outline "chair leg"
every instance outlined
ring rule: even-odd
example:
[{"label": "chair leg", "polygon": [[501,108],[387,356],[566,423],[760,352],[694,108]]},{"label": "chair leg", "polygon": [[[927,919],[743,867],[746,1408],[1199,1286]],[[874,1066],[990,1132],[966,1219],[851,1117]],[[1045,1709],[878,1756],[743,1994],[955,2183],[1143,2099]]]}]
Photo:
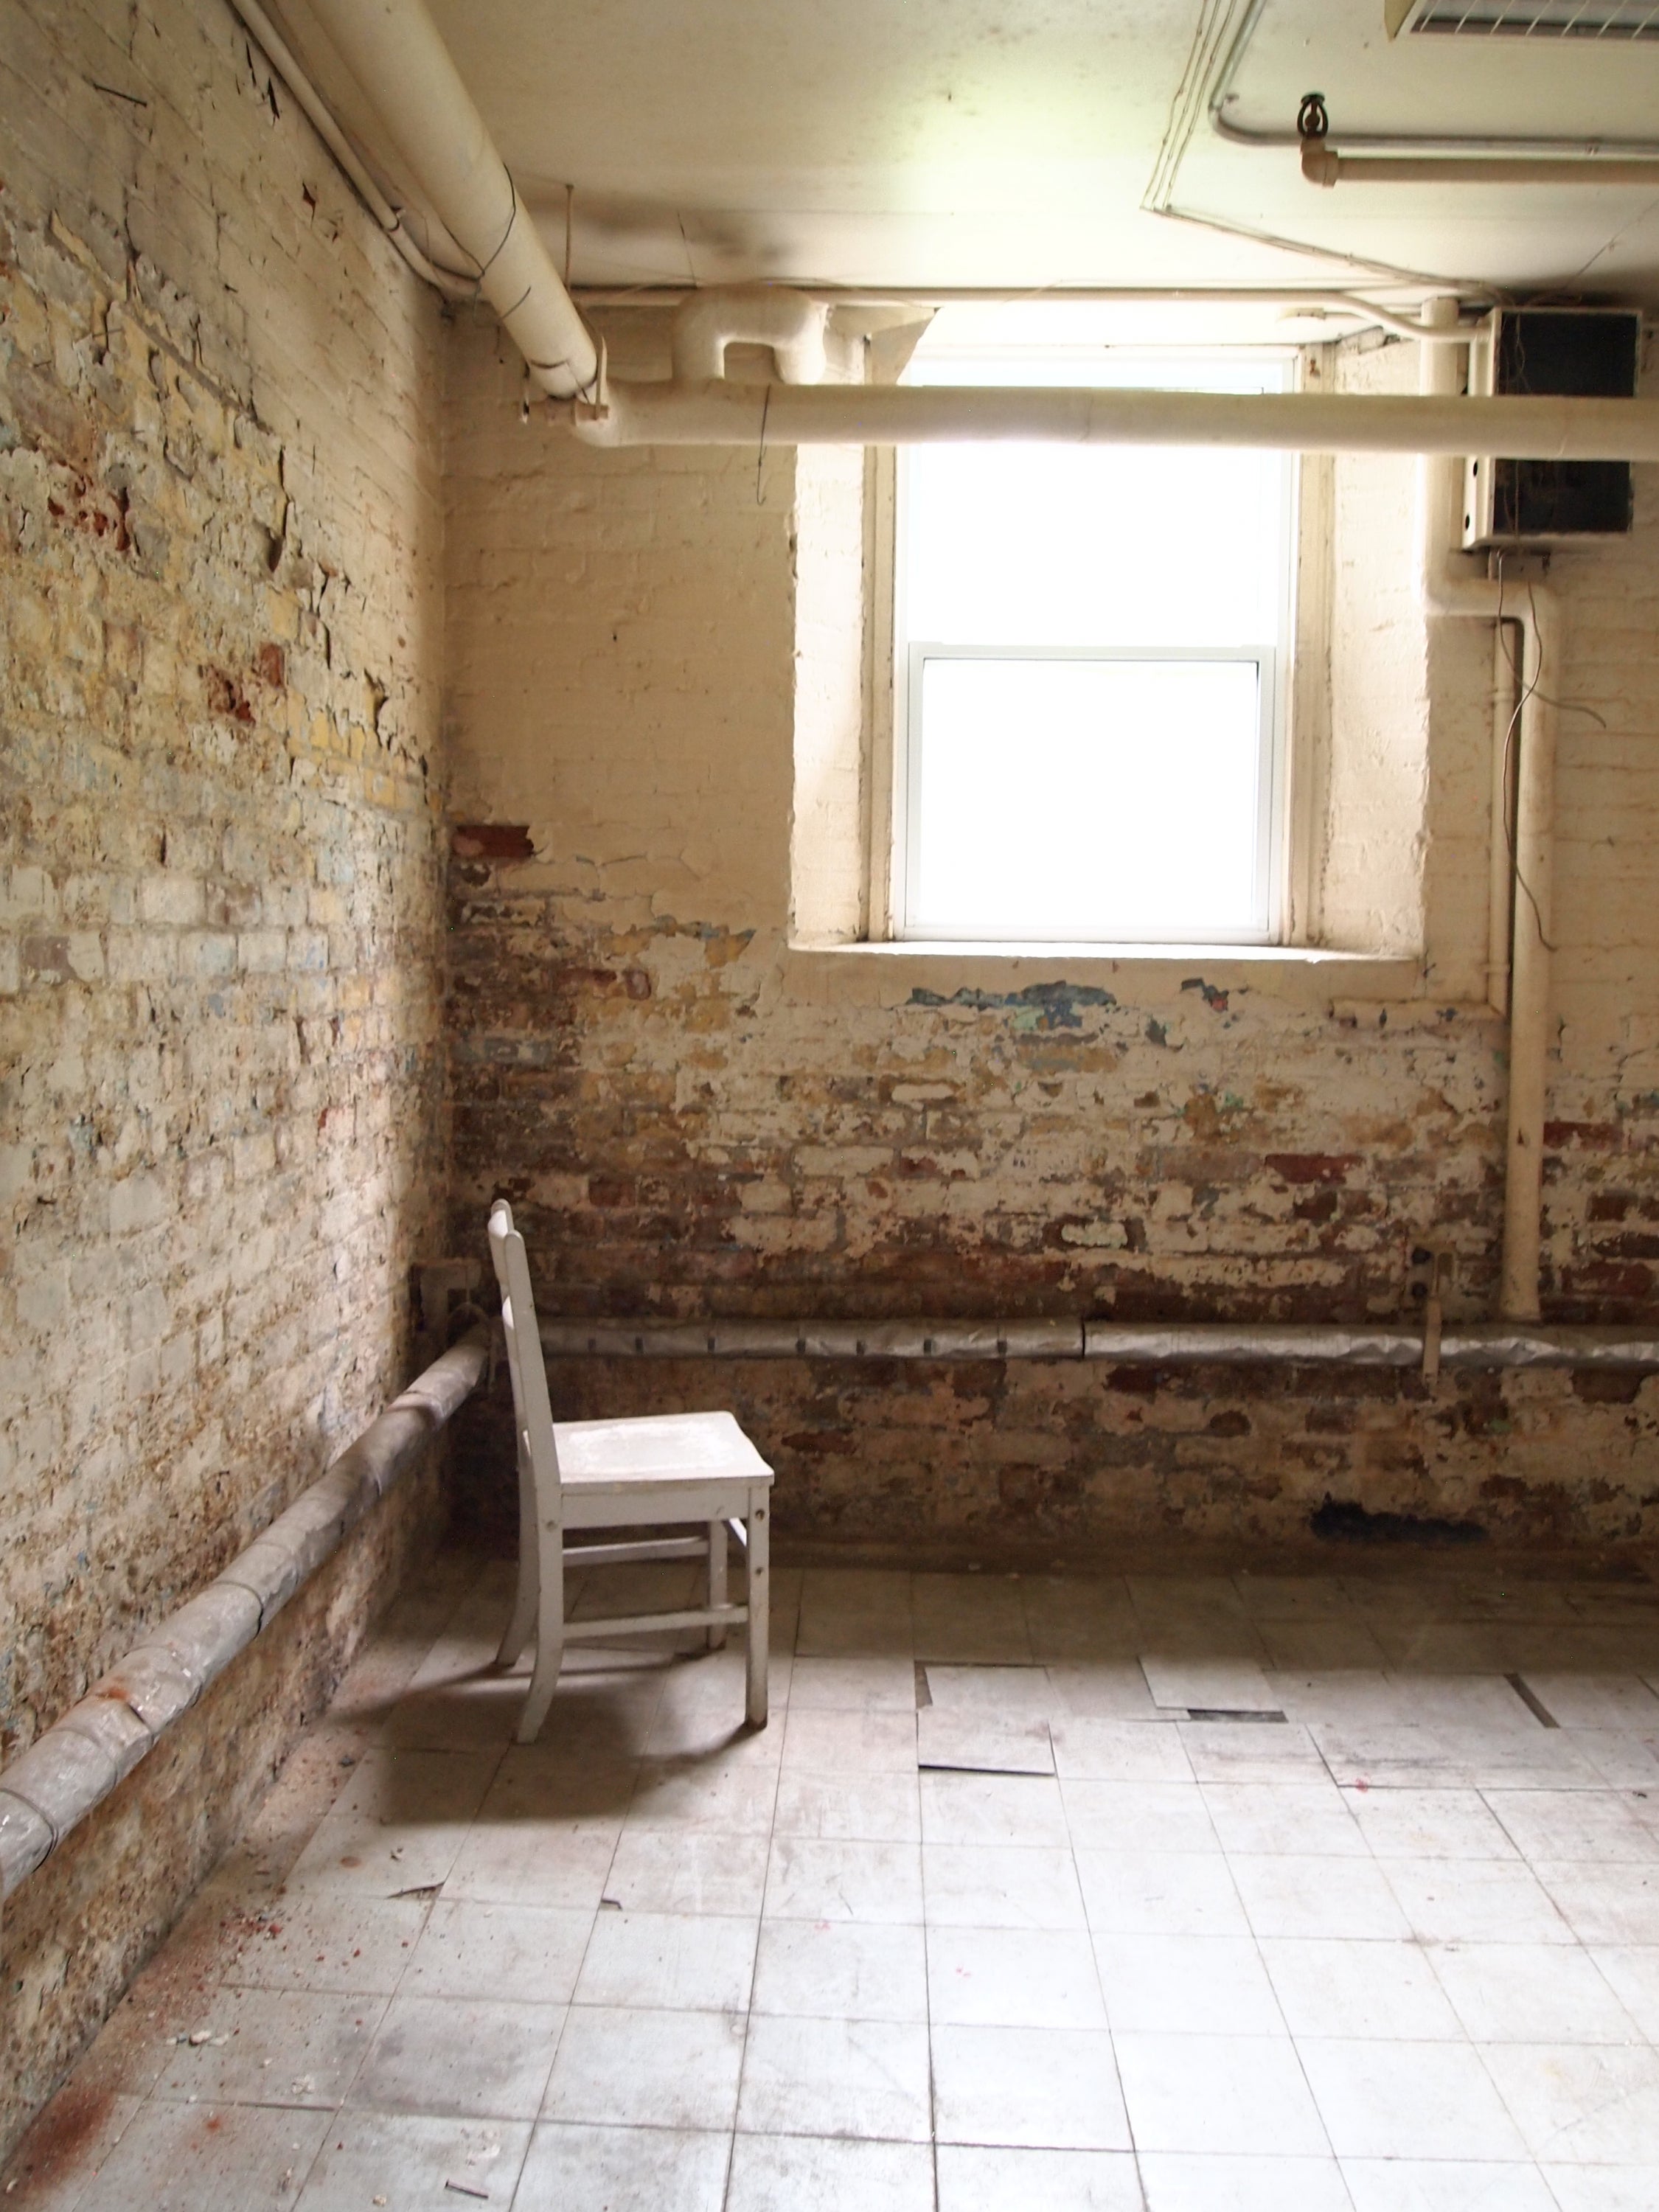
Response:
[{"label": "chair leg", "polygon": [[551,1704],[562,1664],[565,1628],[562,1524],[540,1530],[536,1552],[538,1565],[539,1595],[535,1658],[527,1696],[516,1731],[516,1741],[525,1745],[538,1739]]},{"label": "chair leg", "polygon": [[[708,1547],[707,1580],[707,1602],[709,1607],[724,1606],[727,1601],[727,1530],[724,1519],[715,1519],[708,1524]],[[710,1651],[722,1649],[727,1638],[724,1626],[713,1625],[708,1629],[707,1641]]]},{"label": "chair leg", "polygon": [[496,1665],[507,1670],[515,1665],[529,1641],[535,1626],[538,1607],[538,1540],[533,1477],[522,1448],[520,1454],[520,1544],[518,1583],[513,1610],[497,1654]]},{"label": "chair leg", "polygon": [[747,1526],[747,1719],[754,1728],[765,1727],[769,1717],[768,1686],[769,1650],[769,1500],[766,1489],[751,1490]]}]

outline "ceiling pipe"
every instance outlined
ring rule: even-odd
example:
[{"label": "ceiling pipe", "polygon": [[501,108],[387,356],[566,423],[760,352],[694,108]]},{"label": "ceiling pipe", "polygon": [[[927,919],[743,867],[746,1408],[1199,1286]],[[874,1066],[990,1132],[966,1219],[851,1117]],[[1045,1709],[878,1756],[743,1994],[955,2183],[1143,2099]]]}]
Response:
[{"label": "ceiling pipe", "polygon": [[478,265],[477,292],[492,305],[540,387],[554,398],[597,391],[600,378],[599,351],[562,281],[422,0],[313,0],[314,11],[375,107],[407,168],[447,231]]},{"label": "ceiling pipe", "polygon": [[[1413,313],[1340,291],[1290,288],[1233,287],[1116,287],[1063,284],[1036,287],[902,287],[880,289],[791,278],[739,288],[745,296],[775,288],[799,294],[829,309],[866,307],[933,309],[950,305],[1150,305],[1278,307],[1313,318],[1331,317],[1377,325],[1398,336],[1424,342],[1464,343],[1463,333],[1426,325]],[[576,285],[572,294],[585,307],[678,308],[700,296],[698,287],[686,284]]]},{"label": "ceiling pipe", "polygon": [[409,233],[401,211],[387,199],[304,71],[295,55],[258,0],[232,0],[233,7],[371,214],[413,273],[450,299],[471,299],[477,295],[477,276],[453,270],[433,261]]},{"label": "ceiling pipe", "polygon": [[[456,224],[478,223],[476,272],[456,271],[434,261],[416,242],[258,0],[232,0],[232,4],[390,240],[416,274],[452,299],[487,298],[495,306],[550,395],[592,388],[597,349],[567,284],[558,277],[420,0],[313,0],[313,6],[359,78],[375,88],[374,106],[435,208],[457,210],[457,223],[444,226],[471,252]],[[1339,290],[1255,287],[905,287],[882,289],[773,281],[739,287],[577,287],[587,305],[687,307],[684,366],[676,366],[677,381],[722,375],[725,343],[775,343],[780,297],[794,297],[823,313],[831,306],[916,306],[1054,300],[1096,304],[1279,305],[1293,312],[1355,319],[1407,337],[1435,342],[1442,336],[1407,313]],[[815,340],[798,307],[800,326],[788,323],[776,340],[791,349],[791,362],[779,366],[784,381],[804,383],[821,380],[822,328]],[[702,301],[742,301],[750,328],[726,327],[716,348],[725,310]],[[465,153],[455,158],[443,143],[459,119]],[[533,263],[527,288],[511,289],[522,261]],[[397,105],[412,92],[421,105],[418,118]],[[556,373],[560,350],[568,348],[571,379]],[[384,66],[388,48],[397,53],[400,71]]]},{"label": "ceiling pipe", "polygon": [[[1508,1320],[1534,1320],[1540,1313],[1543,1129],[1547,1103],[1555,764],[1555,710],[1540,679],[1559,666],[1559,610],[1554,593],[1535,582],[1506,596],[1501,580],[1470,574],[1451,547],[1454,513],[1461,512],[1462,481],[1457,461],[1425,454],[1419,474],[1419,582],[1425,617],[1514,623],[1519,629],[1520,701],[1507,713],[1498,694],[1494,741],[1502,755],[1512,729],[1518,729],[1512,852],[1509,858],[1510,930],[1508,960],[1509,1063],[1500,1312]],[[1439,404],[1455,393],[1459,373],[1455,357],[1441,348],[1425,348],[1419,365],[1423,404]],[[1490,825],[1493,839],[1510,842],[1501,813],[1508,782],[1500,757],[1493,781],[1498,816]],[[1468,453],[1529,459],[1483,435],[1468,445]],[[1429,301],[1429,317],[1446,322],[1455,315],[1455,302]],[[1489,946],[1489,975],[1498,964]],[[1451,397],[1453,405],[1482,405]]]},{"label": "ceiling pipe", "polygon": [[726,348],[732,343],[757,344],[771,349],[781,380],[792,385],[819,384],[826,374],[827,305],[800,291],[786,287],[758,285],[700,289],[684,298],[674,314],[670,337],[673,374],[677,382],[702,382],[725,377]]},{"label": "ceiling pipe", "polygon": [[1659,186],[1659,159],[1599,158],[1592,161],[1498,155],[1459,157],[1397,155],[1376,158],[1341,154],[1322,139],[1303,140],[1300,165],[1308,182],[1328,189],[1340,183],[1499,185]]},{"label": "ceiling pipe", "polygon": [[578,401],[568,416],[579,438],[599,447],[866,445],[1009,441],[1456,455],[1492,452],[1523,459],[1659,460],[1659,403],[1649,399],[1209,392],[1027,386],[799,386],[713,381],[687,386],[671,382],[611,384],[599,404]]}]

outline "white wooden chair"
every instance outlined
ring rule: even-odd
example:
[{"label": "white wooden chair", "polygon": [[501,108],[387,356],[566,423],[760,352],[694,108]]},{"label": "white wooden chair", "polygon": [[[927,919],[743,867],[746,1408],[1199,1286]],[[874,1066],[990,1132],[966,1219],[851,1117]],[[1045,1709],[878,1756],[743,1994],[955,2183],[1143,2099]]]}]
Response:
[{"label": "white wooden chair", "polygon": [[[728,1411],[559,1423],[552,1419],[525,1246],[506,1200],[495,1201],[489,1220],[491,1255],[498,1282],[514,1407],[520,1514],[520,1560],[516,1603],[497,1656],[502,1668],[514,1665],[533,1634],[536,1648],[528,1697],[517,1729],[518,1741],[535,1741],[552,1700],[566,1642],[706,1626],[709,1648],[719,1648],[730,1625],[747,1623],[747,1721],[758,1729],[768,1717],[769,1493],[774,1474]],[[565,1567],[694,1558],[707,1560],[707,1603],[681,1610],[567,1623],[564,1613]],[[699,1523],[698,1535],[568,1546],[566,1530]],[[747,1549],[746,1604],[726,1601],[727,1527]]]}]

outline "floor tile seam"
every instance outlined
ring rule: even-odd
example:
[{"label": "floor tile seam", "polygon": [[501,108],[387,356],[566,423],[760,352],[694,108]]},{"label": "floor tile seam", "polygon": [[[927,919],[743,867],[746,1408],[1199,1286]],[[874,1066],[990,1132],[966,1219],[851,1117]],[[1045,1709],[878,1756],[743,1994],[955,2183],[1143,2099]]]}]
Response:
[{"label": "floor tile seam", "polygon": [[1085,1913],[1085,1937],[1091,1957],[1117,2091],[1129,2140],[1130,2154],[1138,2157],[1138,2149],[1111,2021],[1111,2008],[1097,1944],[1097,1931],[1089,1908],[1089,1901],[1078,1862],[1078,1846],[1073,1831],[1072,1812],[1066,1800],[1064,1785],[1057,1780],[1057,1794],[1060,1798],[1062,1820],[1065,1825],[1073,1872]]},{"label": "floor tile seam", "polygon": [[[888,2013],[872,2013],[841,2006],[825,2009],[801,2008],[774,2004],[757,2006],[751,2002],[748,2008],[751,2017],[766,2020],[833,2021],[852,2025],[880,2026],[927,2026],[926,2021]],[[840,1923],[845,1925],[870,1923]]]},{"label": "floor tile seam", "polygon": [[347,2095],[331,2103],[306,2103],[268,2098],[206,2097],[198,2095],[176,2099],[162,2097],[154,2091],[139,2100],[141,2106],[156,2106],[176,2111],[193,2109],[208,2115],[218,2110],[260,2111],[341,2116],[349,2109]]},{"label": "floor tile seam", "polygon": [[392,1990],[387,2000],[388,2005],[402,1993],[404,1984],[415,1962],[416,1954],[431,1923],[434,1911],[441,1895],[443,1884],[440,1883],[436,1891],[423,1899],[423,1910],[419,1929],[409,1942],[408,1951],[395,1978]]},{"label": "floor tile seam", "polygon": [[[722,2212],[726,2212],[730,2202],[735,2160],[737,2105],[734,2099],[731,2129],[727,2130],[724,2172],[721,2184],[720,2201]],[[741,2091],[742,2064],[740,2060],[738,2077],[738,2094]],[[747,2031],[745,2027],[744,2055],[746,2058]],[[536,2208],[526,2208],[526,2212],[536,2212]],[[516,2212],[516,2208],[509,2208],[509,2212]]]},{"label": "floor tile seam", "polygon": [[921,1937],[923,2022],[927,2042],[927,2124],[932,2186],[934,2212],[939,2205],[939,2098],[935,2060],[934,2030],[931,1963],[928,1957],[926,1923],[927,1898],[926,1863],[925,1827],[920,1821],[921,1779],[917,1781],[919,1814],[917,1850],[922,1898],[923,1930]]},{"label": "floor tile seam", "polygon": [[[1614,1785],[1604,1784],[1539,1790],[1488,1784],[1474,1785],[1485,1808],[1503,1830],[1523,1863],[1534,1869],[1534,1856],[1505,1819],[1503,1811],[1491,1800],[1509,1796],[1547,1796],[1552,1798],[1591,1796],[1611,1799],[1624,1806],[1625,1793]],[[1540,1855],[1547,1864],[1648,1864],[1646,1857],[1624,1861],[1586,1857],[1582,1859]],[[1648,1822],[1626,1805],[1626,1814],[1641,1827],[1647,1830]],[[1659,1863],[1659,1835],[1651,1836],[1654,1859]]]},{"label": "floor tile seam", "polygon": [[786,1773],[791,1778],[817,1781],[854,1782],[907,1779],[921,1772],[933,1771],[914,1765],[903,1767],[878,1767],[853,1766],[838,1769],[828,1766],[821,1767],[791,1762],[787,1758],[779,1761],[777,1771],[780,1781]]},{"label": "floor tile seam", "polygon": [[860,2132],[827,2128],[813,2130],[749,2126],[736,2124],[731,2131],[733,2136],[787,2142],[823,2142],[875,2143],[900,2148],[920,2148],[930,2147],[933,2136],[908,2136]]},{"label": "floor tile seam", "polygon": [[[743,2029],[732,2110],[732,2135],[727,2151],[725,2179],[720,2195],[723,2209],[729,2202],[735,2159],[736,2137],[749,2059],[750,2043],[754,2014],[754,1993],[761,1931],[766,1917],[765,1908],[772,1879],[773,1849],[776,1838],[777,1802],[781,1782],[781,1756],[774,1774],[770,1809],[765,1832],[766,1866],[763,1879],[759,1909],[755,1917],[755,1938],[750,1962],[748,2001],[743,2008]],[[787,1705],[786,1698],[785,1722],[787,1725]],[[768,1726],[773,1725],[769,1711]]]},{"label": "floor tile seam", "polygon": [[[1518,1864],[1529,1876],[1536,1889],[1544,1896],[1563,1934],[1556,1939],[1556,1948],[1583,1948],[1582,1938],[1540,1875],[1535,1865],[1506,1828],[1503,1832],[1518,1855],[1515,1859],[1447,1857],[1429,1863],[1438,1866],[1511,1867]],[[1390,1890],[1410,1923],[1411,1908],[1389,1870],[1390,1864],[1402,1868],[1423,1863],[1416,1859],[1402,1858],[1379,1862]],[[1486,1793],[1477,1788],[1475,1793],[1488,1813],[1502,1826],[1501,1820],[1487,1802]],[[1459,1940],[1471,1942],[1483,1939],[1420,1938],[1423,1942]],[[1526,1940],[1545,1941],[1549,1939],[1535,1937]]]},{"label": "floor tile seam", "polygon": [[405,1961],[391,1989],[328,1986],[307,1981],[289,1984],[238,1979],[233,1976],[220,1977],[213,1986],[240,1994],[289,1995],[386,2002],[392,2002],[400,1992],[403,1981],[412,1961],[412,1953],[418,1936],[411,1943],[411,1960]]},{"label": "floor tile seam", "polygon": [[541,2100],[544,2101],[551,2075],[552,2067],[556,2062],[574,2002],[574,1992],[586,1969],[601,1916],[606,1908],[605,1901],[609,1893],[616,1862],[627,1827],[627,1815],[626,1812],[619,1822],[599,1887],[599,1895],[572,1983],[572,1998],[567,2005],[549,2072],[548,2082],[544,2084]]},{"label": "floor tile seam", "polygon": [[[1659,2048],[1659,2034],[1650,2035],[1635,2018],[1620,1993],[1613,1984],[1595,1947],[1579,1938],[1579,1948],[1589,1960],[1599,1978],[1631,2023],[1634,2037],[1651,2048]],[[1656,1948],[1653,1947],[1627,1947],[1632,1948]]]},{"label": "floor tile seam", "polygon": [[[76,2190],[72,2201],[59,2208],[59,2212],[79,2212],[133,2123],[140,2115],[148,2101],[147,2098],[134,2096],[132,2101],[133,2106],[98,2160]],[[18,2154],[26,2148],[27,2136],[15,2147],[11,2158],[0,2166],[0,2184],[9,2178],[21,2185],[23,2177],[11,2173]]]},{"label": "floor tile seam", "polygon": [[[1564,2045],[1535,2041],[1529,2044],[1498,2044],[1471,2042],[1477,2057],[1523,2148],[1525,2158],[1540,2169],[1550,2154],[1548,2146],[1571,2136],[1572,2132],[1628,2101],[1631,2092],[1619,2092],[1553,2129],[1543,2147],[1534,2152],[1529,2142],[1523,2114],[1516,2109],[1488,2059],[1488,2052],[1529,2049],[1558,2050]],[[1558,2159],[1556,2163],[1581,2169],[1620,2164],[1626,2161]],[[1567,2046],[1572,2048],[1625,2050],[1630,2045]]]},{"label": "floor tile seam", "polygon": [[[1291,2037],[1298,2074],[1303,2081],[1327,2146],[1328,2154],[1334,2161],[1338,2156],[1328,2117],[1308,2071],[1305,2056],[1302,2047],[1303,2041],[1310,2043],[1321,2039],[1315,2038],[1298,2039]],[[1389,2039],[1327,2039],[1341,2041],[1361,2041],[1393,2040]]]},{"label": "floor tile seam", "polygon": [[[291,2110],[341,2109],[345,2106],[367,2061],[375,2040],[383,2027],[392,1998],[376,1994],[365,2003],[366,2011],[377,2003],[380,2010],[371,2024],[364,2021],[362,2046],[333,2106],[301,2103],[295,2100],[243,2099],[232,2098],[218,2100],[252,2107]],[[167,2098],[161,2094],[167,2062],[164,2058],[155,2078],[145,2095],[145,2101],[176,2105],[205,2102],[198,2094],[183,2098]],[[318,1993],[299,1990],[258,1992],[277,1996],[308,1996],[313,1995],[331,1996],[335,1993]]]},{"label": "floor tile seam", "polygon": [[[1552,1898],[1550,1902],[1570,1930],[1570,1942],[1538,1946],[1559,1953],[1576,1953],[1587,1960],[1599,1983],[1631,2026],[1630,2042],[1650,2045],[1652,2039],[1644,2035],[1602,1968],[1591,1947],[1573,1929]],[[1472,2044],[1478,2040],[1465,2019],[1453,1989],[1439,1968],[1439,1954],[1502,1947],[1503,1938],[1492,1944],[1468,1939],[1420,1939],[1418,1948],[1427,1954],[1430,1969],[1465,2030],[1466,2036]],[[1504,2039],[1504,2047],[1534,2039],[1519,2038]],[[1528,1938],[1525,1946],[1529,1948],[1538,1939]],[[1596,2042],[1585,2047],[1602,2047],[1599,2038]],[[1604,2047],[1629,2047],[1626,2043]]]},{"label": "floor tile seam", "polygon": [[[538,2122],[520,2116],[507,2117],[496,2114],[461,2113],[440,2110],[430,2111],[366,2103],[354,2106],[341,2105],[335,2113],[343,2128],[364,2118],[393,2123],[410,2119],[428,2120],[439,2125],[476,2120],[481,2124],[525,2128],[524,2145],[514,2166],[507,2212],[513,2210]],[[303,2180],[295,2184],[292,2194],[296,2201],[314,2176],[316,2167],[326,2152],[331,2128],[326,2130]]]},{"label": "floor tile seam", "polygon": [[386,2118],[419,2118],[449,2123],[475,2123],[481,2125],[533,2125],[542,2111],[548,2093],[545,2082],[534,2100],[533,2108],[509,2112],[478,2105],[413,2108],[347,2103],[339,2109],[342,2121],[348,2121],[369,2112]]}]

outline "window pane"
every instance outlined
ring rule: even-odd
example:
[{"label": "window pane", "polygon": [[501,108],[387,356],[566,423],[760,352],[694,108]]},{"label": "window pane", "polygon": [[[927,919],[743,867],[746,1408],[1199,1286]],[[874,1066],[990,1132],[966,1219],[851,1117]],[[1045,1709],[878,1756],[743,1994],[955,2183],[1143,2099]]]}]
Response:
[{"label": "window pane", "polygon": [[1043,658],[1001,659],[928,654],[923,660],[912,801],[911,930],[936,936],[1073,939],[1259,935],[1264,922],[1257,864],[1261,750],[1258,666],[1255,660]]},{"label": "window pane", "polygon": [[[990,443],[912,447],[906,454],[905,632],[912,639],[988,645],[1257,645],[1279,636],[1284,591],[1288,465],[1285,455],[1244,450]],[[1096,352],[1091,356],[949,355],[914,363],[913,379],[937,383],[1037,384],[1244,391],[1284,388],[1286,368],[1280,360],[1155,356]]]},{"label": "window pane", "polygon": [[915,447],[908,454],[906,630],[913,639],[988,645],[1256,645],[1278,636],[1283,581],[1285,459],[1276,453],[1244,451],[989,444]]}]

